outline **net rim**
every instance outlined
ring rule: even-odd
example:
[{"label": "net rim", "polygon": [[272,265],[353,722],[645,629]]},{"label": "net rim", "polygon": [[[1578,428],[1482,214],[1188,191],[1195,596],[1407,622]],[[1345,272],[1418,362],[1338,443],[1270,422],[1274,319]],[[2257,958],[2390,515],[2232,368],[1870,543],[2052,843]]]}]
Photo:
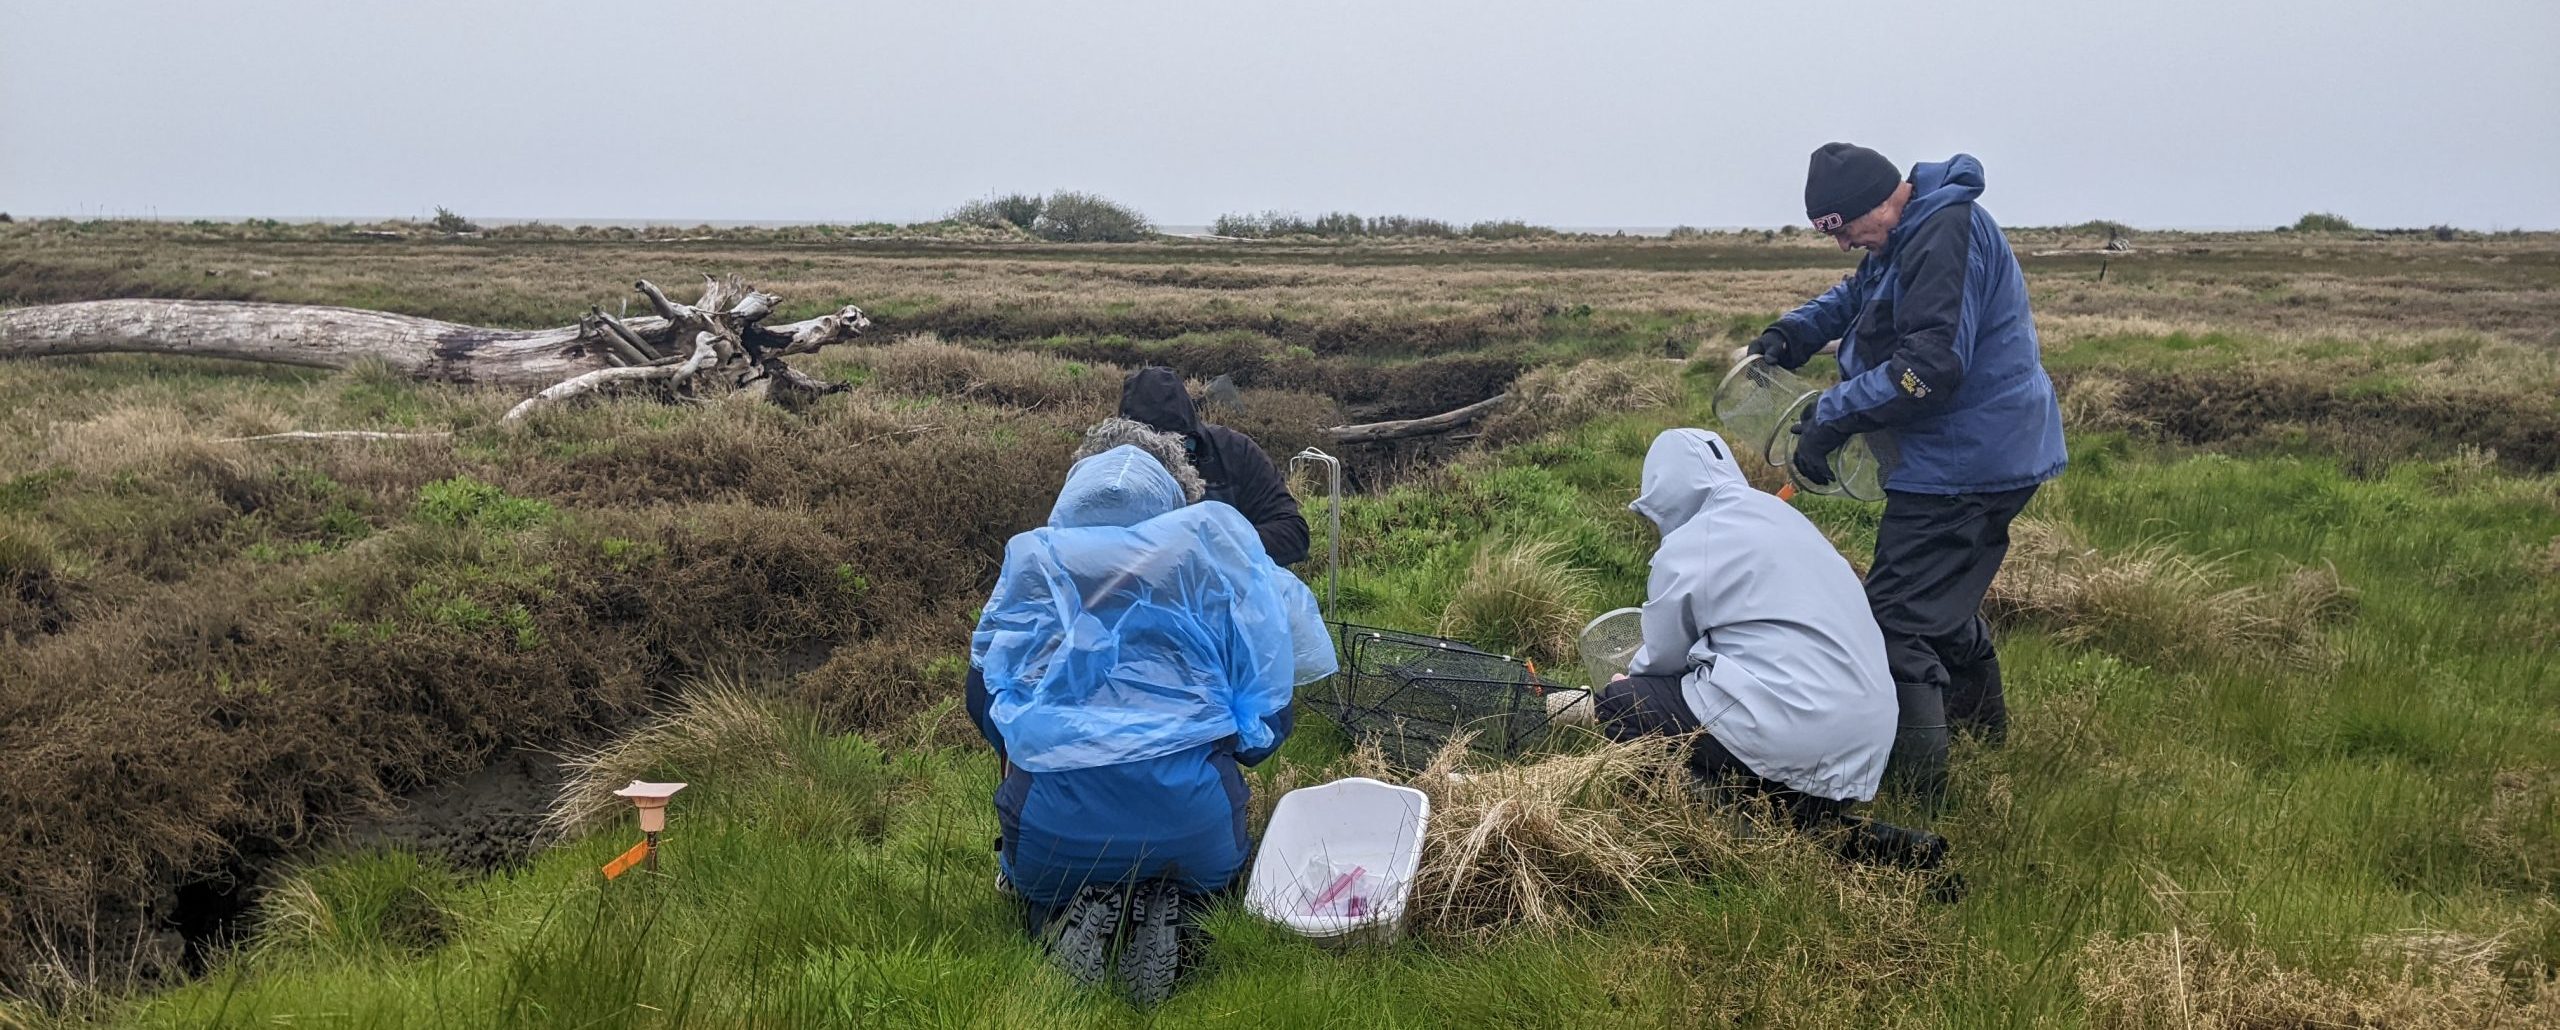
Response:
[{"label": "net rim", "polygon": [[[1771,463],[1783,470],[1789,483],[1801,491],[1827,496],[1836,496],[1867,503],[1885,501],[1881,470],[1876,480],[1875,494],[1870,496],[1852,488],[1849,477],[1840,474],[1834,465],[1835,480],[1827,486],[1816,486],[1806,482],[1790,461],[1780,465]],[[1815,391],[1795,400],[1786,410],[1786,414],[1795,415],[1806,409],[1810,403],[1818,401],[1821,391]],[[1853,442],[1864,446],[1865,434],[1852,434],[1842,445],[1843,450]],[[1798,419],[1781,417],[1779,433],[1785,433]],[[1778,437],[1774,434],[1764,453],[1774,457]]]},{"label": "net rim", "polygon": [[1586,636],[1602,623],[1610,619],[1630,613],[1641,615],[1643,608],[1635,606],[1628,606],[1615,609],[1603,613],[1588,621],[1576,638]]},{"label": "net rim", "polygon": [[[1711,395],[1711,402],[1724,396],[1725,389],[1741,373],[1757,364],[1766,362],[1764,356],[1759,354],[1747,354],[1743,359],[1735,364],[1718,383],[1715,391]],[[1724,417],[1721,411],[1715,413],[1720,420]]]}]

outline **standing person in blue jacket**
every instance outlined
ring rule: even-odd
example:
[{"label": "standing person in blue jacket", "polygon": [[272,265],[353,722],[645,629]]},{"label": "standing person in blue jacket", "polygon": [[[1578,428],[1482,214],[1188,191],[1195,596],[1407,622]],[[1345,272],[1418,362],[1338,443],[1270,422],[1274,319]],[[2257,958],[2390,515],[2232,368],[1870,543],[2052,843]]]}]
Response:
[{"label": "standing person in blue jacket", "polygon": [[1817,485],[1832,481],[1828,457],[1854,434],[1866,434],[1886,464],[1886,500],[1865,592],[1885,640],[1901,713],[1888,777],[1934,803],[1943,797],[1950,720],[1996,743],[2005,737],[2007,717],[1998,660],[1979,606],[2008,548],[2010,524],[2041,484],[2061,474],[2066,460],[2058,403],[2044,368],[2022,272],[1999,226],[1977,202],[1985,187],[1983,166],[1970,155],[1915,166],[1907,177],[1877,151],[1835,142],[1813,153],[1806,188],[1807,217],[1842,248],[1867,251],[1855,272],[1828,292],[1782,317],[1746,349],[1790,370],[1837,338],[1842,379],[1807,410],[1794,460],[1795,474]]},{"label": "standing person in blue jacket", "polygon": [[1231,885],[1250,852],[1245,819],[1247,788],[1239,770],[1273,754],[1290,731],[1293,688],[1334,672],[1332,644],[1308,588],[1270,560],[1252,524],[1226,503],[1196,501],[1201,487],[1171,436],[1146,432],[1140,443],[1115,446],[1074,463],[1046,525],[1013,537],[972,641],[968,713],[1004,763],[994,801],[1000,828],[1000,882],[1031,906],[1031,925],[1041,926],[1089,889],[1166,886],[1196,897]]}]

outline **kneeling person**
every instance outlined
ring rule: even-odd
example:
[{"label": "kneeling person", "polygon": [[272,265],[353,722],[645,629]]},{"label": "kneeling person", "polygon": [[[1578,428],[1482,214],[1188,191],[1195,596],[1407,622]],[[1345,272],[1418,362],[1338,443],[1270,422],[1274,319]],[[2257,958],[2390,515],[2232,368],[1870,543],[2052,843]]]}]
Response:
[{"label": "kneeling person", "polygon": [[1310,591],[1269,559],[1251,524],[1225,503],[1192,503],[1166,459],[1135,446],[1118,446],[1075,463],[1046,526],[1013,537],[972,641],[970,714],[1006,764],[994,801],[1002,834],[1000,868],[1016,893],[1032,905],[1035,927],[1086,889],[1157,879],[1197,895],[1228,888],[1247,858],[1246,785],[1238,769],[1271,755],[1290,731],[1293,688],[1333,672],[1334,656]]},{"label": "kneeling person", "polygon": [[[1641,495],[1629,506],[1661,531],[1661,546],[1653,557],[1642,621],[1643,641],[1624,676],[1601,689],[1595,714],[1612,739],[1699,732],[1689,762],[1704,780],[1729,781],[1770,798],[1804,826],[1824,825],[1876,793],[1896,732],[1897,702],[1881,636],[1854,571],[1816,527],[1789,504],[1751,487],[1721,436],[1685,427],[1658,435],[1644,460]],[[1893,858],[1934,865],[1944,842],[1923,843],[1924,854]]]}]

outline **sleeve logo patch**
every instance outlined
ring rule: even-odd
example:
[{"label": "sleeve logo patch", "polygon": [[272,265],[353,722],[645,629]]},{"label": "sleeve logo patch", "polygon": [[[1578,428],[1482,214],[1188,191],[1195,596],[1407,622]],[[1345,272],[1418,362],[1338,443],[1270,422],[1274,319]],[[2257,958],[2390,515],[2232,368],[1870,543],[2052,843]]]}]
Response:
[{"label": "sleeve logo patch", "polygon": [[1919,378],[1914,370],[1905,369],[1899,378],[1899,388],[1914,399],[1925,399],[1931,392],[1930,388]]}]

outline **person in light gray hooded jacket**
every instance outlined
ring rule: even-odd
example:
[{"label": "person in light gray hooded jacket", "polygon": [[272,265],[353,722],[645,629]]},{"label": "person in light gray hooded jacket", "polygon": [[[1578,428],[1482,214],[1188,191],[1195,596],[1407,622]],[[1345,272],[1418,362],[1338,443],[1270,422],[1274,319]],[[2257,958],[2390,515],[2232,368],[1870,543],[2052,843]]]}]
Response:
[{"label": "person in light gray hooded jacket", "polygon": [[1751,486],[1721,436],[1685,427],[1658,435],[1645,458],[1640,496],[1629,506],[1661,530],[1642,616],[1643,642],[1622,679],[1602,691],[1600,718],[1637,708],[1654,717],[1705,729],[1712,743],[1699,763],[1702,775],[1743,773],[1819,799],[1858,802],[1874,797],[1895,735],[1898,707],[1881,636],[1854,571],[1816,527],[1788,504]]},{"label": "person in light gray hooded jacket", "polygon": [[1700,777],[1767,798],[1805,828],[1846,826],[1841,852],[1852,859],[1931,867],[1943,861],[1945,842],[1935,836],[1846,816],[1848,805],[1875,797],[1895,737],[1899,707],[1880,632],[1855,571],[1816,527],[1788,503],[1752,488],[1720,435],[1680,427],[1658,435],[1644,460],[1641,495],[1629,506],[1661,530],[1641,620],[1643,640],[1624,675],[1601,689],[1594,715],[1612,739],[1696,733],[1689,764]]}]

